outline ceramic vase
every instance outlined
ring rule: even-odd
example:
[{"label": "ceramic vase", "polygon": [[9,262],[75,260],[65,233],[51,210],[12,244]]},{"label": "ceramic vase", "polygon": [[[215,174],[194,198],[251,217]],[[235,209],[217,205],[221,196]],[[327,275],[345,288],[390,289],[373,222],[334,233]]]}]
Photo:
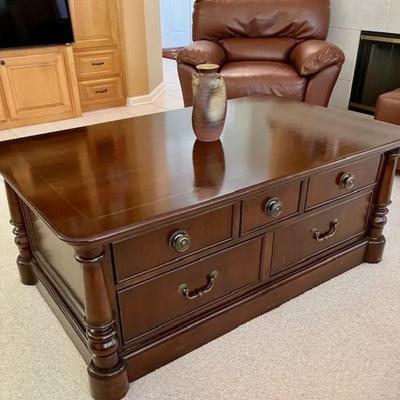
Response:
[{"label": "ceramic vase", "polygon": [[198,73],[194,75],[192,79],[193,97],[193,108],[192,121],[193,129],[198,140],[206,142],[217,141],[220,137],[224,127],[227,109],[227,98],[225,82],[218,72],[219,66],[215,64],[202,64],[197,66]]}]

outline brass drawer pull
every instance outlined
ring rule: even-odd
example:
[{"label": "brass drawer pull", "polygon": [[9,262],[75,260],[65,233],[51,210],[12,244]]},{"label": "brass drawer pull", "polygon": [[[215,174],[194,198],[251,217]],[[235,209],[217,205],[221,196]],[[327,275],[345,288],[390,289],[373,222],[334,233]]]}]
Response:
[{"label": "brass drawer pull", "polygon": [[265,206],[265,210],[268,216],[275,218],[280,216],[282,214],[283,210],[283,202],[278,198],[272,198],[267,201],[267,202]]},{"label": "brass drawer pull", "polygon": [[95,66],[101,66],[105,64],[105,62],[101,61],[103,62],[92,62],[92,64],[90,65]]},{"label": "brass drawer pull", "polygon": [[179,252],[183,252],[187,251],[190,247],[192,242],[192,240],[190,236],[187,232],[183,230],[179,230],[172,235],[170,241],[170,247],[174,250]]},{"label": "brass drawer pull", "polygon": [[339,223],[340,222],[336,219],[330,223],[330,228],[328,232],[324,233],[319,232],[317,228],[312,229],[313,237],[313,238],[319,242],[324,242],[322,241],[328,240],[334,237],[337,231],[337,227]]},{"label": "brass drawer pull", "polygon": [[355,176],[349,173],[344,173],[341,177],[339,183],[339,187],[343,189],[347,189],[349,190],[354,188],[355,186],[355,180],[356,180]]},{"label": "brass drawer pull", "polygon": [[100,90],[96,90],[95,92],[96,94],[107,93],[108,91],[108,89],[102,89]]},{"label": "brass drawer pull", "polygon": [[211,292],[215,285],[215,282],[218,276],[218,271],[214,271],[209,274],[207,278],[208,282],[206,286],[204,288],[196,289],[192,291],[189,290],[186,284],[181,284],[178,289],[178,293],[182,294],[189,300],[194,300],[198,298],[203,296],[208,293]]}]

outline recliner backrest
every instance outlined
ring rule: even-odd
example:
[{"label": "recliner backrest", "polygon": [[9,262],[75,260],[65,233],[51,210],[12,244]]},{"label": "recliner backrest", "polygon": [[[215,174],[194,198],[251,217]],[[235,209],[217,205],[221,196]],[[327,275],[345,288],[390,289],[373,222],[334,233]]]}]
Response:
[{"label": "recliner backrest", "polygon": [[287,62],[291,52],[298,42],[295,39],[282,37],[260,38],[241,38],[230,38],[219,41],[220,45],[224,48],[227,62],[244,61],[270,61]]},{"label": "recliner backrest", "polygon": [[298,40],[316,39],[325,40],[328,33],[330,17],[330,0],[196,0],[194,7],[193,20],[193,40],[207,40],[216,41],[233,37],[286,37]]}]

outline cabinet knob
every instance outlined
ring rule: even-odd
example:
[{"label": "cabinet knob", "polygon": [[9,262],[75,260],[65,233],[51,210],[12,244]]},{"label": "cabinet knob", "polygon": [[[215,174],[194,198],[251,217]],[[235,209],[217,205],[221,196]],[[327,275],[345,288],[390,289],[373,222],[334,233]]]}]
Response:
[{"label": "cabinet knob", "polygon": [[355,176],[349,173],[344,173],[341,177],[339,183],[340,188],[347,189],[352,189],[354,188],[356,179]]},{"label": "cabinet knob", "polygon": [[268,216],[275,218],[280,216],[282,214],[283,210],[283,202],[278,198],[272,198],[267,201],[267,202],[265,206],[265,210]]},{"label": "cabinet knob", "polygon": [[176,251],[179,252],[183,252],[187,251],[190,247],[192,242],[192,240],[190,236],[187,232],[183,230],[179,230],[172,235],[170,241],[170,247]]},{"label": "cabinet knob", "polygon": [[4,65],[7,63],[3,60],[0,60],[0,65]]}]

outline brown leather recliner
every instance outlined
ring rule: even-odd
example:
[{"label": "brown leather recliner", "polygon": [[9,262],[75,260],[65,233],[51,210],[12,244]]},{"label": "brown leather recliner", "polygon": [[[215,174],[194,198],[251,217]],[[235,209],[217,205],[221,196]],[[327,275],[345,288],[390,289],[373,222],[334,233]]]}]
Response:
[{"label": "brown leather recliner", "polygon": [[325,41],[328,31],[330,19],[330,0],[197,0],[194,5],[193,22],[193,43],[179,52],[177,59],[179,76],[183,94],[185,107],[193,104],[191,80],[197,64],[207,63],[219,64],[221,74],[226,82],[228,98],[234,98],[252,95],[273,95],[323,106],[327,106],[345,58],[343,53],[338,47]]}]

